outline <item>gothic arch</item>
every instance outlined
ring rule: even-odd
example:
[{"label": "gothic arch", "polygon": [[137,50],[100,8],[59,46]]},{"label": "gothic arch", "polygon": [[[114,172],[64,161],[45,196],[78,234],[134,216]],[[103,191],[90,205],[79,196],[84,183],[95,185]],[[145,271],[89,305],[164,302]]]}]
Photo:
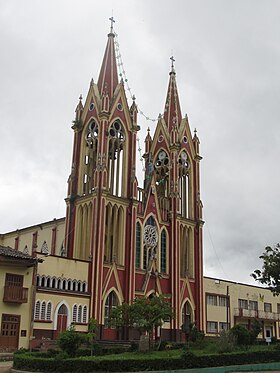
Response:
[{"label": "gothic arch", "polygon": [[61,306],[64,305],[66,307],[67,311],[67,328],[69,328],[71,324],[71,310],[67,302],[63,300],[64,301],[59,302],[56,307],[54,313],[54,330],[58,329],[57,328],[57,322],[58,312]]},{"label": "gothic arch", "polygon": [[168,273],[169,257],[169,249],[168,251],[169,243],[169,237],[167,229],[164,227],[163,227],[160,232],[160,243],[159,258],[158,258],[160,265],[160,272],[167,273]]},{"label": "gothic arch", "polygon": [[108,174],[108,189],[110,193],[116,196],[122,197],[126,197],[126,178],[127,166],[126,168],[127,160],[127,149],[128,135],[124,126],[120,118],[113,118],[115,119],[109,123],[108,130],[107,166]]},{"label": "gothic arch", "polygon": [[154,163],[155,175],[156,186],[159,203],[161,209],[166,208],[165,203],[166,205],[165,201],[168,197],[169,193],[169,189],[170,171],[169,173],[170,165],[170,156],[167,150],[162,148],[160,148],[155,157]]},{"label": "gothic arch", "polygon": [[113,205],[109,202],[106,206],[105,234],[105,244],[104,261],[111,263],[111,262],[115,262],[119,264],[123,265],[124,261],[124,255],[123,244],[125,239],[124,235],[125,223],[124,225],[125,216],[123,207],[116,204]]},{"label": "gothic arch", "polygon": [[194,312],[194,308],[189,298],[185,298],[183,302],[182,301],[180,316],[180,323],[181,327],[183,324],[186,328],[187,327],[196,320],[194,318],[195,313]]},{"label": "gothic arch", "polygon": [[183,279],[184,278],[189,276],[189,253],[190,247],[189,242],[188,227],[185,225],[181,224],[180,227],[180,275]]},{"label": "gothic arch", "polygon": [[75,257],[84,260],[88,260],[90,253],[91,236],[92,216],[92,203],[84,203],[78,207],[77,214],[77,226],[75,242]]},{"label": "gothic arch", "polygon": [[111,287],[106,293],[104,296],[103,303],[102,321],[103,325],[104,325],[108,324],[108,320],[111,310],[116,306],[121,304],[123,300],[118,291],[115,287]]},{"label": "gothic arch", "polygon": [[146,218],[143,225],[143,252],[142,257],[143,269],[148,270],[150,265],[151,265],[151,260],[157,258],[159,247],[158,248],[159,240],[159,233],[160,231],[159,226],[157,220],[151,212]]},{"label": "gothic arch", "polygon": [[142,241],[143,243],[142,233],[143,231],[141,222],[138,220],[137,219],[135,230],[136,228],[135,251],[135,268],[138,269],[142,268],[143,266],[143,248]]},{"label": "gothic arch", "polygon": [[178,174],[179,178],[178,183],[178,188],[179,196],[178,201],[177,210],[182,217],[187,218],[194,218],[193,189],[193,170],[192,159],[188,151],[184,148],[180,153],[178,159]]},{"label": "gothic arch", "polygon": [[91,193],[94,188],[94,184],[95,182],[94,178],[95,172],[97,165],[97,152],[99,136],[99,124],[97,118],[91,117],[87,122],[84,127],[82,134],[82,143],[80,163],[80,167],[81,169],[80,174],[81,174],[79,186],[79,191],[81,195],[87,195]]}]

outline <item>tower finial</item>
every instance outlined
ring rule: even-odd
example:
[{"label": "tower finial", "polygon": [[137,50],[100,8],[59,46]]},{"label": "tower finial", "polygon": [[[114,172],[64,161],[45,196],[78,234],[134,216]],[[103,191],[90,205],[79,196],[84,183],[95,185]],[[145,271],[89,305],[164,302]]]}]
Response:
[{"label": "tower finial", "polygon": [[174,68],[174,64],[175,60],[173,54],[170,58],[171,62],[171,72],[175,72]]},{"label": "tower finial", "polygon": [[111,20],[110,33],[113,33],[113,25],[115,22],[114,17],[113,19],[113,14],[112,17],[109,18],[110,22]]}]

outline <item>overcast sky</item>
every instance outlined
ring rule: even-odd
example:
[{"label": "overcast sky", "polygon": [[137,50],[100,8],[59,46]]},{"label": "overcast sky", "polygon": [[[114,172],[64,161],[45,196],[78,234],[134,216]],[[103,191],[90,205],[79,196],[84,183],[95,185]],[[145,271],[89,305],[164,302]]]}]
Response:
[{"label": "overcast sky", "polygon": [[[0,5],[0,140],[0,233],[65,216],[65,199],[71,160],[73,135],[71,125],[80,93],[86,96],[91,78],[97,79],[106,43],[112,9],[116,21],[115,25],[127,78],[141,110],[152,119],[163,112],[169,75],[171,53],[175,58],[175,66],[182,113],[188,115],[192,131],[196,128],[201,142],[201,196],[204,206],[204,274],[235,281],[255,283],[249,274],[262,264],[258,258],[266,246],[280,241],[280,175],[279,166],[280,144],[280,2],[271,0],[211,0],[205,1],[167,0],[80,1],[58,0],[38,1],[1,0]],[[142,140],[149,125],[153,133],[156,124],[139,115]]]}]

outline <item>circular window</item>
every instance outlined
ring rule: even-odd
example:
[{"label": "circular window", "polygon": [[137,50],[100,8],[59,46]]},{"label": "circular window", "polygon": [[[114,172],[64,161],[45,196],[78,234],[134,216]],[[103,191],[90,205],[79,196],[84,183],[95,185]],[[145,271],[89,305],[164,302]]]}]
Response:
[{"label": "circular window", "polygon": [[183,138],[183,142],[186,143],[187,143],[187,137],[185,135]]},{"label": "circular window", "polygon": [[117,108],[119,111],[123,111],[123,107],[121,103],[118,103],[117,106]]},{"label": "circular window", "polygon": [[89,109],[91,112],[94,108],[94,103],[91,103]]},{"label": "circular window", "polygon": [[150,225],[146,225],[144,229],[144,241],[148,246],[152,246],[152,247],[156,245],[158,241],[158,239],[156,227]]},{"label": "circular window", "polygon": [[162,142],[164,138],[163,135],[160,135],[158,139],[158,142]]}]

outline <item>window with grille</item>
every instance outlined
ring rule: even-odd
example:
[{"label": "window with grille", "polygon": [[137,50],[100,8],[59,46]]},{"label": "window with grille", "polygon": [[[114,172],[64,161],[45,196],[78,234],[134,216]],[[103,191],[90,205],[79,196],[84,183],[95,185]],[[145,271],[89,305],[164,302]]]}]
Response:
[{"label": "window with grille", "polygon": [[35,308],[34,318],[35,320],[39,320],[40,316],[40,301],[36,301]]},{"label": "window with grille", "polygon": [[272,304],[270,303],[264,303],[264,311],[267,312],[272,312]]},{"label": "window with grille", "polygon": [[87,307],[85,304],[83,307],[83,316],[82,321],[83,323],[87,323]]},{"label": "window with grille", "polygon": [[82,319],[82,307],[80,304],[78,307],[78,311],[77,322],[81,323]]},{"label": "window with grille", "polygon": [[166,232],[164,229],[161,234],[161,272],[166,273],[167,271],[167,264],[166,241]]},{"label": "window with grille", "polygon": [[47,303],[46,316],[46,320],[50,321],[51,320],[52,304],[53,303],[49,302]]},{"label": "window with grille", "polygon": [[210,333],[217,333],[218,331],[218,322],[210,321],[208,321],[207,324],[207,332]]},{"label": "window with grille", "polygon": [[74,322],[78,321],[77,320],[77,306],[76,303],[73,307],[72,320]]},{"label": "window with grille", "polygon": [[41,304],[41,308],[40,317],[41,320],[45,320],[46,314],[46,303],[44,300]]},{"label": "window with grille", "polygon": [[219,331],[225,330],[226,332],[229,328],[229,324],[225,322],[219,322]]},{"label": "window with grille", "polygon": [[136,268],[140,268],[141,264],[141,226],[139,222],[137,222],[136,225],[136,245],[135,262],[135,266]]},{"label": "window with grille", "polygon": [[217,306],[218,302],[217,301],[217,296],[215,295],[209,295],[211,294],[207,295],[207,303],[208,305]]},{"label": "window with grille", "polygon": [[219,306],[222,307],[227,307],[228,303],[228,298],[225,296],[219,296]]},{"label": "window with grille", "polygon": [[256,301],[252,301],[250,300],[248,305],[249,309],[249,310],[253,310],[257,311],[258,309],[258,302]]},{"label": "window with grille", "polygon": [[238,299],[239,308],[244,309],[248,309],[248,300],[240,299]]}]

